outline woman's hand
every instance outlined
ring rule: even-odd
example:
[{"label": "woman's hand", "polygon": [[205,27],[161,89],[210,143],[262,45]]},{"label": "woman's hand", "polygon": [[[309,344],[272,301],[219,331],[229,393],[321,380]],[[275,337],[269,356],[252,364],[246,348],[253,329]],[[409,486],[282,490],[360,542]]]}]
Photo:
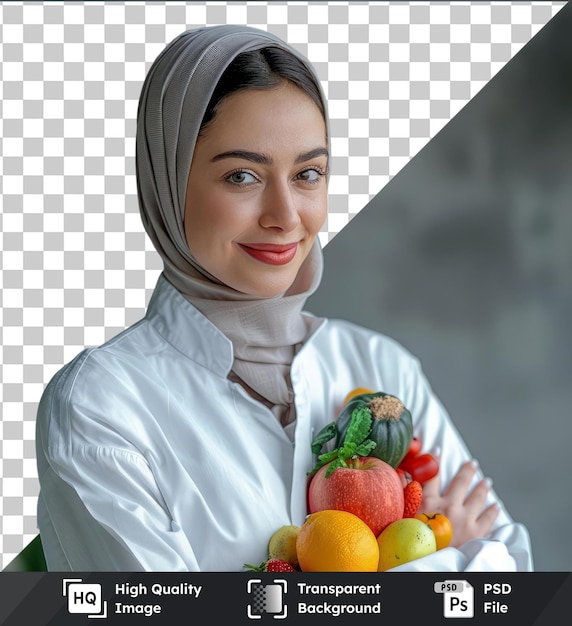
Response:
[{"label": "woman's hand", "polygon": [[423,500],[419,512],[439,512],[449,518],[453,527],[453,534],[450,546],[457,547],[472,539],[481,538],[490,531],[499,513],[499,508],[496,503],[484,508],[491,483],[489,479],[483,479],[470,491],[470,486],[477,469],[477,464],[473,461],[464,463],[442,495],[440,472],[433,478],[425,483],[423,487]]}]

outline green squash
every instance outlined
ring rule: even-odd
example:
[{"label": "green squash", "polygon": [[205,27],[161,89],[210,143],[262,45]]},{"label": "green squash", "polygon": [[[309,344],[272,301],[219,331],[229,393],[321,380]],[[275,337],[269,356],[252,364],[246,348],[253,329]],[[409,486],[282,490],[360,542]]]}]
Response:
[{"label": "green squash", "polygon": [[411,413],[397,397],[382,392],[358,394],[343,406],[337,420],[337,429],[336,448],[343,444],[353,411],[357,408],[367,407],[372,415],[372,426],[368,438],[375,442],[376,446],[369,455],[384,461],[396,469],[407,452],[413,436],[413,429]]}]

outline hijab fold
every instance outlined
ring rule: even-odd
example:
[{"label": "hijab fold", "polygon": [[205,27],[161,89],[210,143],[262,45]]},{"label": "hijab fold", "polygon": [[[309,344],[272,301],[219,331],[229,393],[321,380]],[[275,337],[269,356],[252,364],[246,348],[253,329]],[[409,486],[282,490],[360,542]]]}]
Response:
[{"label": "hijab fold", "polygon": [[[164,262],[164,275],[190,302],[232,341],[234,352],[233,372],[236,378],[265,399],[267,404],[276,409],[282,423],[289,423],[295,415],[290,377],[290,366],[295,353],[316,326],[316,320],[301,313],[306,300],[318,287],[322,273],[322,253],[317,239],[291,287],[282,295],[272,298],[261,298],[240,292],[224,284],[201,267],[192,254],[186,241],[184,219],[188,176],[201,123],[216,84],[232,60],[242,52],[273,46],[286,50],[301,60],[321,86],[313,67],[304,56],[271,33],[245,26],[223,25],[188,30],[177,37],[163,50],[151,66],[144,83],[139,101],[136,142],[136,169],[138,198],[144,228]],[[325,111],[327,103],[321,91]]]}]

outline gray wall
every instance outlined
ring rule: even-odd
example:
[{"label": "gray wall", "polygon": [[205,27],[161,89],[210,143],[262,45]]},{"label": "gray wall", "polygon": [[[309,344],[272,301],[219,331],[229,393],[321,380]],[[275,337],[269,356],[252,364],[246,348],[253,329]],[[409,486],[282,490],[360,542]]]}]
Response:
[{"label": "gray wall", "polygon": [[325,276],[319,291],[310,299],[307,308],[318,314],[349,319],[396,338],[420,358],[425,372],[486,474],[493,478],[495,488],[514,518],[526,524],[531,534],[536,570],[568,571],[572,570],[572,540],[569,530],[572,513],[572,454],[572,211],[572,6],[567,5],[325,248]]}]

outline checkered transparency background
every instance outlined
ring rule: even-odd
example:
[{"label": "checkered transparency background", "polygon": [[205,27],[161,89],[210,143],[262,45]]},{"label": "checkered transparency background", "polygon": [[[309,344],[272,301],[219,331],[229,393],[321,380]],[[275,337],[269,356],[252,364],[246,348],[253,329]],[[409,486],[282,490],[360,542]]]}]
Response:
[{"label": "checkered transparency background", "polygon": [[184,3],[98,2],[0,3],[1,115],[1,275],[0,567],[4,567],[35,534],[38,487],[34,445],[36,408],[45,385],[58,369],[87,345],[100,344],[142,316],[162,265],[144,233],[138,213],[134,172],[134,140],[137,99],[147,69],[165,44],[185,29],[206,24],[243,23],[271,31],[302,51],[314,62],[329,100],[333,152],[329,218],[320,237],[325,246],[393,176],[512,58],[566,3],[562,2],[367,2],[308,2],[204,2]]}]

